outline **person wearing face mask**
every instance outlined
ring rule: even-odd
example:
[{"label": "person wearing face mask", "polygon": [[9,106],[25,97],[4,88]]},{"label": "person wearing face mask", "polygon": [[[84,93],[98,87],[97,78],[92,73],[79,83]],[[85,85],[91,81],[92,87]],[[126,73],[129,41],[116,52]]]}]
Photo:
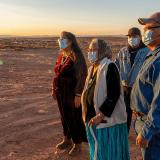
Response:
[{"label": "person wearing face mask", "polygon": [[143,160],[160,160],[160,12],[159,12],[152,15],[148,18],[139,18],[138,20],[140,24],[144,26],[144,33],[143,40],[144,44],[146,44],[151,51],[147,56],[145,61],[140,71],[135,83],[134,83],[131,95],[131,107],[133,111],[136,116],[136,119],[134,123],[134,127],[137,134],[136,143],[137,145],[141,147],[142,154]]},{"label": "person wearing face mask", "polygon": [[88,58],[91,65],[88,70],[88,75],[85,84],[81,99],[82,107],[83,119],[86,125],[86,129],[90,152],[90,160],[112,160],[110,159],[119,160],[129,160],[128,142],[127,123],[127,118],[125,105],[121,87],[120,82],[120,77],[118,69],[114,63],[110,60],[111,56],[111,50],[104,40],[97,39],[93,39],[89,47]]},{"label": "person wearing face mask", "polygon": [[117,65],[119,69],[122,80],[122,83],[124,91],[124,97],[126,106],[127,114],[127,120],[128,132],[129,132],[131,124],[132,116],[132,111],[130,107],[130,96],[132,88],[133,85],[135,81],[139,71],[140,70],[143,63],[147,54],[148,54],[149,50],[144,44],[142,41],[142,38],[141,33],[139,29],[135,27],[131,28],[130,28],[127,35],[128,39],[128,46],[122,48],[119,52],[116,58],[115,62]]},{"label": "person wearing face mask", "polygon": [[87,74],[87,68],[85,60],[81,50],[79,46],[78,45],[75,35],[69,32],[62,32],[61,35],[60,39],[58,40],[60,48],[54,69],[55,74],[53,79],[52,96],[57,100],[62,122],[63,130],[64,137],[62,142],[57,145],[56,148],[61,150],[64,149],[70,150],[68,155],[76,155],[80,153],[81,149],[81,142],[83,141],[87,141],[86,135],[85,128],[82,118],[81,101],[81,94],[83,90],[84,85]]}]

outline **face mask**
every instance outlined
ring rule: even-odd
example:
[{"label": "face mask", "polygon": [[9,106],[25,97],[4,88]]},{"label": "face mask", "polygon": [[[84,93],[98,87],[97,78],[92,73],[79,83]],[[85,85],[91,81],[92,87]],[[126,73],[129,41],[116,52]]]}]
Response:
[{"label": "face mask", "polygon": [[97,52],[88,52],[88,59],[90,63],[95,63],[97,60]]},{"label": "face mask", "polygon": [[128,44],[132,47],[137,47],[140,43],[140,39],[138,38],[128,38]]},{"label": "face mask", "polygon": [[60,49],[64,49],[68,47],[68,39],[65,39],[61,38],[63,39],[58,39],[58,41]]},{"label": "face mask", "polygon": [[142,39],[144,44],[147,45],[148,45],[152,42],[153,42],[152,36],[153,32],[151,30],[147,30],[144,34],[143,38]]},{"label": "face mask", "polygon": [[154,41],[158,39],[160,39],[160,35],[157,35],[157,37],[153,39],[152,37],[153,33],[153,31],[149,30],[148,30],[144,33],[144,37],[143,35],[142,40],[143,42],[146,46],[150,44]]}]

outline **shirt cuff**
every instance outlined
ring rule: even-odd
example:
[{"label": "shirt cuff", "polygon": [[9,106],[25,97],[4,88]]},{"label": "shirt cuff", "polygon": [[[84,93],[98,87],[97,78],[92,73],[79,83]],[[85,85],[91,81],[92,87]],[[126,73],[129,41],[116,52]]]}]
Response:
[{"label": "shirt cuff", "polygon": [[112,100],[106,99],[104,103],[102,105],[99,110],[106,116],[109,117],[111,117],[113,111],[115,107],[112,102]]},{"label": "shirt cuff", "polygon": [[151,139],[153,135],[152,130],[150,127],[148,128],[145,123],[144,126],[143,125],[141,133],[144,138],[144,139],[148,140],[152,140]]}]

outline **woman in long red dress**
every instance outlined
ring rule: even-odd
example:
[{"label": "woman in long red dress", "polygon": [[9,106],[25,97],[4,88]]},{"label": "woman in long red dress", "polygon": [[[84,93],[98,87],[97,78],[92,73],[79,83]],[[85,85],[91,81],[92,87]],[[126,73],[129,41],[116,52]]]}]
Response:
[{"label": "woman in long red dress", "polygon": [[53,97],[57,99],[59,109],[61,117],[61,121],[62,123],[64,136],[63,141],[59,143],[56,147],[59,149],[70,149],[69,154],[72,155],[76,153],[81,151],[81,143],[82,141],[86,141],[86,137],[85,128],[82,118],[81,103],[81,94],[83,90],[86,77],[87,73],[87,68],[85,60],[80,48],[79,48],[75,35],[69,32],[62,32],[59,41],[60,50],[57,57],[56,64],[54,69],[55,75],[53,79],[53,84],[52,93]]}]

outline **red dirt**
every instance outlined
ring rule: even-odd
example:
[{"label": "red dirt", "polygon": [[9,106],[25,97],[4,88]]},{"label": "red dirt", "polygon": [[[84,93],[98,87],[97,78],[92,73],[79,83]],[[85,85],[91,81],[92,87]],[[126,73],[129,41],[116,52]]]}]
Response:
[{"label": "red dirt", "polygon": [[[0,59],[4,61],[4,65],[0,65],[0,160],[88,160],[88,148],[87,144],[83,144],[83,150],[82,154],[74,158],[67,156],[66,152],[59,154],[55,155],[55,145],[61,140],[62,136],[62,129],[60,121],[59,114],[56,101],[53,100],[50,94],[51,92],[51,83],[53,74],[52,70],[55,60],[55,51],[47,49],[40,49],[36,50],[12,51],[6,50],[0,52]],[[140,160],[140,153],[139,148],[135,146],[135,135],[133,130],[131,130],[131,135],[129,136],[131,157],[132,160]]]}]

